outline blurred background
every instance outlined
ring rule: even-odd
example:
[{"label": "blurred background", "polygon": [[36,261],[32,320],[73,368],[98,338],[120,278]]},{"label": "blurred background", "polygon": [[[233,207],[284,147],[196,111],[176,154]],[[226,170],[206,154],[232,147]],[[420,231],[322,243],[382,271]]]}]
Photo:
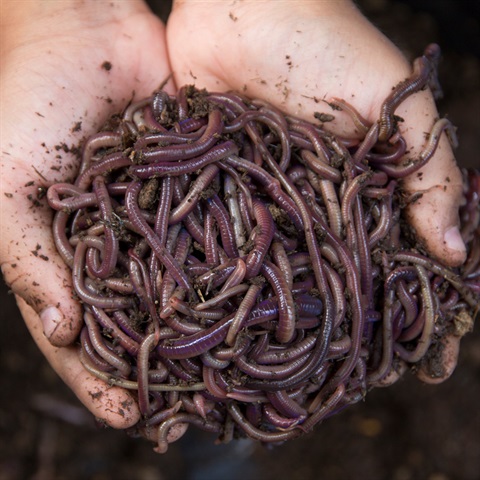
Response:
[{"label": "blurred background", "polygon": [[[257,480],[341,480],[360,479],[381,480],[478,480],[480,476],[480,328],[463,339],[459,365],[451,378],[440,386],[426,386],[408,374],[389,389],[371,391],[364,402],[353,406],[319,426],[313,434],[272,449],[244,441],[214,447],[212,437],[192,430],[163,456],[153,453],[151,444],[141,439],[131,439],[122,432],[99,428],[85,409],[51,369],[28,334],[11,295],[2,280],[0,287],[0,373],[0,480],[104,480],[180,480],[252,479]],[[441,114],[449,117],[458,128],[460,144],[456,155],[461,165],[480,168],[480,2],[476,0],[358,0],[357,4],[364,13],[412,59],[430,42],[438,42],[444,52],[439,74],[445,97],[438,103]],[[150,5],[163,19],[167,18],[171,3],[167,0],[150,0]]]}]

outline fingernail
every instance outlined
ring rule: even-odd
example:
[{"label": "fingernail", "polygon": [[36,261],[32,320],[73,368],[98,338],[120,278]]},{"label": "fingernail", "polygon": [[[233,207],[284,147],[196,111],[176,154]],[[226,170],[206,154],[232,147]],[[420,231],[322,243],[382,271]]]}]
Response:
[{"label": "fingernail", "polygon": [[447,230],[444,235],[444,240],[447,247],[451,250],[455,250],[464,253],[466,252],[466,248],[463,240],[460,233],[459,229],[455,226]]},{"label": "fingernail", "polygon": [[59,309],[53,306],[49,306],[40,312],[40,318],[43,326],[43,330],[45,335],[48,339],[52,336],[58,326],[64,319],[63,315]]}]

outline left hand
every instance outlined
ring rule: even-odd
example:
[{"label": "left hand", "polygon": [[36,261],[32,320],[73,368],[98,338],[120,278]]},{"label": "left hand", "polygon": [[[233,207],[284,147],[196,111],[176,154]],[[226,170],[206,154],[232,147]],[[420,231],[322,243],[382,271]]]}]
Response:
[{"label": "left hand", "polygon": [[73,181],[79,162],[70,149],[82,139],[96,132],[111,114],[122,110],[132,98],[142,98],[151,94],[170,74],[166,50],[164,26],[143,3],[131,0],[88,2],[75,0],[51,1],[23,0],[2,0],[1,114],[0,223],[2,235],[0,246],[0,264],[6,281],[15,295],[22,314],[33,337],[52,366],[83,402],[96,416],[116,428],[124,428],[137,423],[140,413],[128,391],[106,384],[87,373],[80,362],[77,346],[70,346],[76,339],[83,323],[81,307],[72,294],[71,273],[56,251],[51,230],[52,212],[41,194],[51,183]]}]

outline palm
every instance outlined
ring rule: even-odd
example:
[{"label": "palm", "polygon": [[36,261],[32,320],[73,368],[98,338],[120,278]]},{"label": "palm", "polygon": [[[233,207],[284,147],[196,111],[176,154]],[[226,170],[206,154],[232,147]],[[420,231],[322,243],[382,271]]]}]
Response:
[{"label": "palm", "polygon": [[[2,222],[1,262],[5,279],[17,296],[20,309],[33,336],[51,363],[65,380],[92,409],[115,425],[123,425],[136,419],[134,410],[130,420],[104,411],[106,398],[94,406],[89,395],[103,387],[83,372],[74,348],[54,349],[46,339],[37,314],[52,306],[59,308],[65,319],[46,327],[55,345],[68,345],[73,341],[81,325],[80,307],[71,297],[70,275],[55,250],[51,232],[52,213],[38,193],[53,182],[72,180],[79,162],[73,153],[66,151],[83,137],[93,133],[114,112],[122,109],[132,97],[143,97],[159,86],[169,73],[163,26],[141,3],[123,13],[113,12],[104,21],[93,14],[74,18],[63,31],[59,27],[53,36],[47,31],[33,31],[27,41],[13,49],[7,61],[2,80],[2,110],[9,113],[2,118],[1,208]],[[123,393],[109,390],[110,399],[122,398]]]},{"label": "palm", "polygon": [[[39,145],[44,144],[48,147],[64,143],[69,145],[77,143],[79,139],[95,131],[109,115],[122,109],[134,95],[138,98],[151,93],[169,74],[162,26],[156,17],[145,11],[119,20],[113,19],[106,23],[94,22],[92,26],[78,25],[78,32],[69,25],[65,32],[58,32],[55,36],[39,35],[39,40],[19,46],[13,53],[9,63],[15,63],[17,57],[22,60],[15,70],[10,70],[12,78],[6,78],[5,83],[15,80],[15,85],[6,101],[12,104],[8,118],[3,119],[6,128],[16,124],[15,134],[22,142],[22,150],[29,150],[42,161],[34,166],[48,179],[58,178],[58,173],[50,169],[58,162],[54,155],[49,155]],[[32,159],[19,158],[20,163],[26,163],[25,167],[31,171]],[[77,122],[81,122],[81,129],[73,129]]]}]

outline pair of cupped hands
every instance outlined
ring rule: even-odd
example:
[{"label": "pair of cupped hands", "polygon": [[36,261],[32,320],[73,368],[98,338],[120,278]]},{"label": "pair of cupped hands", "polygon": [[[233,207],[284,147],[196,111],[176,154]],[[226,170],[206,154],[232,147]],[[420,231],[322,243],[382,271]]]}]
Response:
[{"label": "pair of cupped hands", "polygon": [[[138,422],[140,414],[129,392],[94,378],[82,367],[75,342],[82,324],[81,305],[73,298],[70,272],[56,252],[51,231],[52,213],[41,194],[51,183],[73,180],[78,163],[74,155],[58,145],[76,145],[82,138],[94,133],[112,113],[121,111],[130,100],[148,96],[171,74],[165,89],[173,94],[177,87],[192,83],[213,91],[237,90],[255,98],[263,98],[287,113],[312,121],[314,111],[332,113],[330,107],[320,99],[345,98],[370,122],[378,120],[380,105],[395,85],[411,74],[411,66],[398,49],[359,12],[352,2],[345,0],[264,0],[258,1],[176,0],[166,27],[141,0],[91,1],[70,0],[41,2],[34,0],[5,0],[2,4],[1,46],[1,221],[0,262],[5,281],[12,290],[29,331],[52,366],[96,417],[116,428],[125,428]],[[453,267],[465,259],[465,248],[458,232],[458,206],[461,199],[461,176],[445,134],[433,159],[422,169],[423,175],[406,179],[402,185],[407,195],[420,191],[424,194],[407,209],[410,221],[432,255]],[[426,136],[438,115],[431,92],[426,89],[408,98],[395,113],[405,120],[399,125],[413,156],[422,149]],[[350,118],[341,112],[335,112],[335,120],[328,125],[334,133],[350,136],[355,132]]]}]

